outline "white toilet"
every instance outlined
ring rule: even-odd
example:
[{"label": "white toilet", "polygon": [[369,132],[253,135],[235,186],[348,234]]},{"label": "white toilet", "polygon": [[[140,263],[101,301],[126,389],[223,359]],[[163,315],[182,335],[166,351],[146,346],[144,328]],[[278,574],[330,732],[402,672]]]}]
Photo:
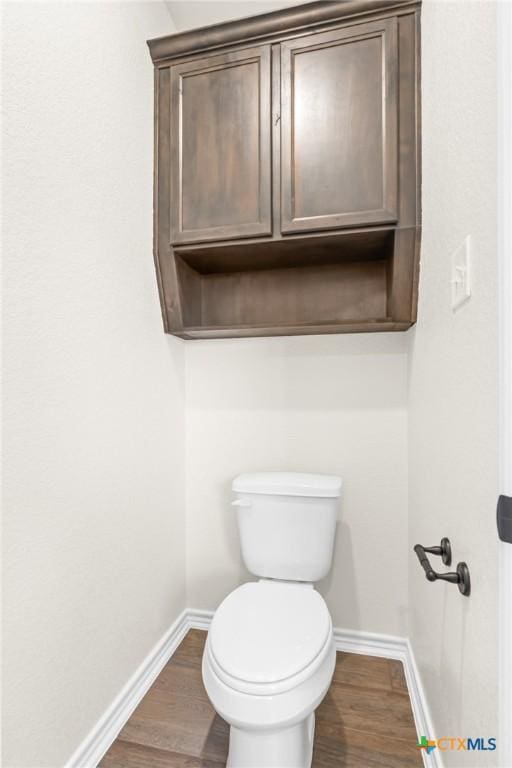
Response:
[{"label": "white toilet", "polygon": [[202,669],[204,685],[214,708],[230,725],[228,768],[310,768],[314,735],[314,712],[329,688],[335,666],[335,651],[331,618],[325,602],[312,584],[327,575],[331,566],[341,479],[336,476],[273,472],[240,475],[233,482],[243,560],[249,571],[261,580],[241,585],[225,598],[214,615],[204,651]]}]

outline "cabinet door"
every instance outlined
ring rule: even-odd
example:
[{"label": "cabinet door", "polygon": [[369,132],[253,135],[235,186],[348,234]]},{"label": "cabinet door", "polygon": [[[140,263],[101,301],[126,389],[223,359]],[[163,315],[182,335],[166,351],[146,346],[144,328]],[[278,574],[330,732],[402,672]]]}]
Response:
[{"label": "cabinet door", "polygon": [[282,233],[397,221],[397,34],[396,19],[385,19],[291,40],[281,45],[281,63]]},{"label": "cabinet door", "polygon": [[271,97],[270,46],[261,46],[175,65],[171,69],[171,243],[184,243],[266,235],[271,234]]}]

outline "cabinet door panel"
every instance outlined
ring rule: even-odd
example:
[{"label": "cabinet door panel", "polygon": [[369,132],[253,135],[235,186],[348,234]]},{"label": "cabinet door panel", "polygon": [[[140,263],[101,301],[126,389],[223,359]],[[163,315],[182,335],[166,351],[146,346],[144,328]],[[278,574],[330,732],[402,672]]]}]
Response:
[{"label": "cabinet door panel", "polygon": [[281,99],[282,185],[282,233],[397,221],[397,38],[396,19],[386,19],[285,42],[281,47],[282,75]]},{"label": "cabinet door panel", "polygon": [[271,128],[270,47],[264,46],[176,65],[171,68],[171,161],[173,165],[171,199],[171,243],[184,243],[271,234],[271,209],[270,134]]}]

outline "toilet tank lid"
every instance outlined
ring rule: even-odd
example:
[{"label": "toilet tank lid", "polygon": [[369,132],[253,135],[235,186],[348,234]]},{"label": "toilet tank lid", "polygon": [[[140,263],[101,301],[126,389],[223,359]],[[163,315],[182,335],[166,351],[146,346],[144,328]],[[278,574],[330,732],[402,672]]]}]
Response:
[{"label": "toilet tank lid", "polygon": [[336,498],[341,495],[342,477],[328,475],[291,472],[260,472],[241,474],[234,479],[232,487],[234,492],[276,495],[286,495],[308,497],[319,497]]}]

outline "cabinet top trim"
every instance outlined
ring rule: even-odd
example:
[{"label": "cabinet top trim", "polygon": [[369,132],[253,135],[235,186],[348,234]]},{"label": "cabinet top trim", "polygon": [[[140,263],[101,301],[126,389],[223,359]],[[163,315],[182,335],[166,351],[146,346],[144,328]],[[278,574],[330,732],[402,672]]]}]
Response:
[{"label": "cabinet top trim", "polygon": [[155,64],[189,54],[262,39],[271,39],[277,36],[311,29],[326,24],[358,17],[370,18],[383,12],[396,13],[411,10],[420,5],[421,0],[321,0],[250,17],[199,28],[180,33],[153,39],[148,41],[151,57]]}]

